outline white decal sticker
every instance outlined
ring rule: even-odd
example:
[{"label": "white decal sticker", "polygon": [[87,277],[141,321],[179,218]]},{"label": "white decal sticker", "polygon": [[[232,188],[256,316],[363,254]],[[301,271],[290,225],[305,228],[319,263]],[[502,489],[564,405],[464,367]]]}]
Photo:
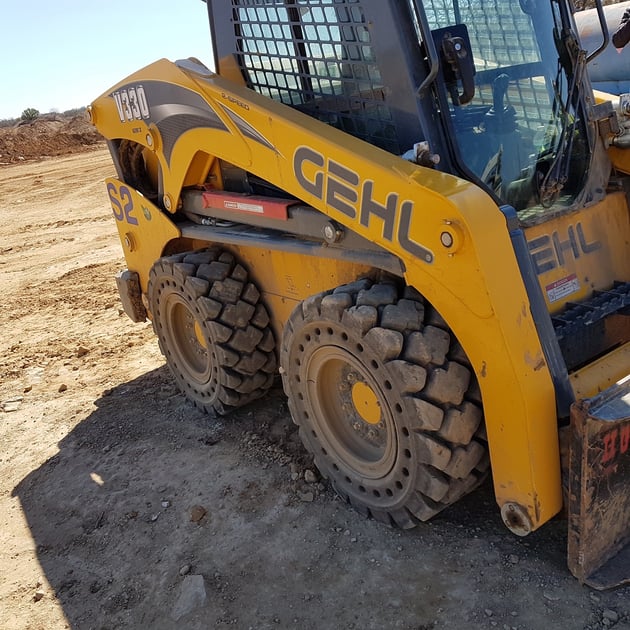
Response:
[{"label": "white decal sticker", "polygon": [[549,302],[552,303],[562,299],[573,293],[579,291],[580,285],[576,275],[572,273],[572,275],[556,281],[550,284],[545,287]]},{"label": "white decal sticker", "polygon": [[227,209],[245,211],[245,212],[264,213],[264,208],[262,205],[254,204],[250,204],[226,200],[224,203],[224,208]]}]

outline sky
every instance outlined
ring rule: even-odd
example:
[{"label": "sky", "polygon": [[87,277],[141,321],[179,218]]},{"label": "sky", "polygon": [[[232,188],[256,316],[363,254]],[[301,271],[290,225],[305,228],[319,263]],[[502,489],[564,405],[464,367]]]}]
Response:
[{"label": "sky", "polygon": [[67,110],[87,105],[128,75],[161,58],[175,60],[188,57],[196,57],[211,67],[211,47],[206,5],[200,0],[2,0],[2,31],[0,38],[0,119],[18,118],[26,108],[35,108],[42,113]]}]

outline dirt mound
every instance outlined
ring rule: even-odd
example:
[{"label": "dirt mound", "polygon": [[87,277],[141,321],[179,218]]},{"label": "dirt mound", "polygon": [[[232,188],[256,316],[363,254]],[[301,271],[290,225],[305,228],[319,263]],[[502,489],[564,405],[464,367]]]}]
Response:
[{"label": "dirt mound", "polygon": [[103,146],[105,140],[83,115],[76,115],[68,117],[61,115],[46,115],[29,122],[21,122],[11,127],[0,128],[0,166],[26,160],[40,160],[47,157],[64,155],[76,153]]}]

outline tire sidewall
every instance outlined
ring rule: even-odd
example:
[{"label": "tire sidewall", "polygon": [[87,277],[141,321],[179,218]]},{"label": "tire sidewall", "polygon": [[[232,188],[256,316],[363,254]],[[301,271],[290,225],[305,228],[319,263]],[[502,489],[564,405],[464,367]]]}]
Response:
[{"label": "tire sidewall", "polygon": [[[215,343],[212,328],[205,319],[197,303],[197,298],[178,277],[167,273],[158,273],[152,283],[150,298],[154,330],[158,338],[161,350],[180,388],[190,398],[200,405],[211,406],[216,402],[219,390],[219,373],[216,362]],[[205,341],[206,361],[203,378],[198,378],[199,371],[191,370],[177,343],[177,337],[183,333],[173,330],[170,310],[175,307],[174,302],[178,303],[190,313]]]}]

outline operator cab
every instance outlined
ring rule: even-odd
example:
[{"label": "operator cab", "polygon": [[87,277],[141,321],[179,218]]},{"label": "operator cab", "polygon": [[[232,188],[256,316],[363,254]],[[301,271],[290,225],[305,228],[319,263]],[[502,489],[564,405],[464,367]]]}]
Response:
[{"label": "operator cab", "polygon": [[[491,190],[500,201],[514,207],[520,214],[521,221],[536,220],[554,205],[558,211],[570,206],[584,193],[590,203],[603,193],[602,176],[588,187],[589,165],[595,149],[596,133],[588,124],[589,116],[584,102],[585,87],[590,91],[586,76],[586,53],[579,48],[572,19],[565,4],[547,0],[495,1],[480,2],[453,2],[446,8],[437,8],[437,3],[424,3],[427,19],[440,60],[440,81],[436,82],[437,100],[442,112],[448,112],[446,124],[452,131],[455,158],[460,169]],[[452,39],[457,40],[463,52],[453,60],[448,54]],[[459,85],[466,85],[467,79],[474,84],[463,99],[459,93]]]}]

